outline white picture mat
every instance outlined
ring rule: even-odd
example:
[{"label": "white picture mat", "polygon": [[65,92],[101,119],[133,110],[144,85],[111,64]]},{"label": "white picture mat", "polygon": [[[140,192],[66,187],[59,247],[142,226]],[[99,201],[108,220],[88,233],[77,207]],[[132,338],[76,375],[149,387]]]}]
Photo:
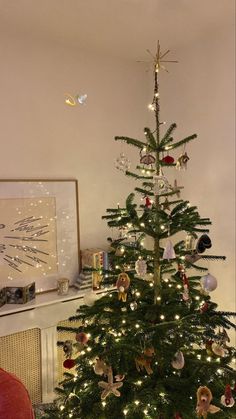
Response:
[{"label": "white picture mat", "polygon": [[[55,197],[56,208],[57,253],[58,273],[48,274],[44,276],[38,274],[36,268],[34,274],[31,273],[29,278],[21,278],[20,276],[14,280],[14,285],[19,282],[19,286],[36,281],[36,291],[41,292],[56,288],[57,279],[64,277],[69,278],[71,285],[78,276],[79,268],[79,236],[78,204],[77,200],[78,196],[77,185],[77,180],[66,180],[4,180],[0,181],[0,199],[15,198],[30,198]],[[10,287],[13,282],[7,278],[3,277],[0,265],[0,287],[7,285]]]}]

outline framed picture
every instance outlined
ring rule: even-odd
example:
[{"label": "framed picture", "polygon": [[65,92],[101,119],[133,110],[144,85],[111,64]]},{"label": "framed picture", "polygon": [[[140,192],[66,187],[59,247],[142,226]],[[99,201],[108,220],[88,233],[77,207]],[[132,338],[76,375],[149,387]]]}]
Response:
[{"label": "framed picture", "polygon": [[77,180],[64,179],[46,180],[34,180],[25,179],[21,180],[0,180],[0,288],[15,284],[19,286],[36,281],[36,292],[43,292],[56,288],[57,279],[65,277],[69,279],[71,284],[77,279],[79,272],[79,222],[78,199],[78,187]]}]

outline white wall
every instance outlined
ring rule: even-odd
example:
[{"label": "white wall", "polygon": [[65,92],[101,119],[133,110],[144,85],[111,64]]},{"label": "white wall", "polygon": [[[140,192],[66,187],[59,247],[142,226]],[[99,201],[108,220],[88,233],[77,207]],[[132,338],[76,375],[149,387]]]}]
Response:
[{"label": "white wall", "polygon": [[[232,16],[232,26],[223,27],[217,32],[206,34],[202,37],[199,33],[198,42],[171,52],[170,59],[178,59],[180,63],[168,65],[169,73],[161,73],[161,109],[162,118],[168,122],[176,122],[178,126],[175,139],[180,139],[192,133],[198,133],[198,139],[187,145],[187,151],[190,158],[187,171],[178,172],[174,169],[170,169],[170,177],[179,179],[179,184],[186,186],[182,196],[198,207],[201,216],[210,217],[212,224],[209,231],[213,246],[207,253],[227,256],[227,262],[211,262],[207,265],[210,273],[218,278],[218,287],[212,294],[212,298],[218,302],[221,309],[236,310],[235,293],[235,175],[235,63],[234,15]],[[171,153],[177,158],[182,150]]]},{"label": "white wall", "polygon": [[[48,43],[13,37],[7,32],[1,35],[0,59],[1,63],[0,92],[0,109],[2,146],[1,153],[0,178],[45,178],[70,177],[79,180],[81,248],[104,245],[109,234],[105,221],[100,220],[106,208],[115,206],[117,202],[122,203],[134,185],[114,168],[114,161],[123,147],[112,140],[115,135],[127,135],[142,138],[143,127],[152,120],[146,109],[148,85],[148,79],[151,86],[151,72],[146,73],[141,64],[117,61],[97,55]],[[172,52],[172,57],[179,59],[179,64],[170,66],[170,73],[161,75],[161,102],[163,119],[178,123],[177,138],[196,132],[200,138],[187,147],[190,158],[188,171],[177,176],[181,184],[185,185],[183,196],[197,205],[202,216],[209,216],[213,222],[210,235],[213,243],[212,254],[226,254],[228,262],[210,262],[209,271],[218,278],[219,285],[213,296],[223,308],[235,310],[235,235],[234,140],[234,28],[229,26],[198,41],[194,44]],[[89,94],[85,107],[70,108],[64,104],[63,97],[65,92]],[[123,150],[133,159],[137,156],[136,150],[124,146]],[[176,173],[173,168],[170,177],[174,179]]]},{"label": "white wall", "polygon": [[[130,190],[130,182],[124,183],[122,173],[115,169],[114,162],[122,150],[126,153],[126,147],[113,140],[114,135],[131,135],[136,137],[143,133],[145,110],[144,86],[147,81],[145,72],[142,65],[137,63],[116,61],[110,58],[84,52],[76,49],[65,48],[59,45],[13,36],[9,33],[2,33],[1,37],[0,56],[1,63],[0,76],[0,111],[2,145],[1,152],[0,178],[78,178],[79,185],[81,248],[99,246],[106,243],[106,238],[111,234],[105,222],[100,217],[105,214],[106,208],[116,206],[117,202],[122,203]],[[70,107],[64,103],[64,95],[67,91],[72,94],[87,93],[87,102],[84,106]],[[133,149],[128,151],[132,158]]]}]

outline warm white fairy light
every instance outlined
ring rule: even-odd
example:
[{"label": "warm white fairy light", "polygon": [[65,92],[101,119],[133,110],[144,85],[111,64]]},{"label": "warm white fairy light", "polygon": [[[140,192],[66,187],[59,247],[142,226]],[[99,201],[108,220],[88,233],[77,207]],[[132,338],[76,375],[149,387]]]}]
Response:
[{"label": "warm white fairy light", "polygon": [[140,226],[143,227],[146,225],[142,222],[141,224],[140,222]]},{"label": "warm white fairy light", "polygon": [[224,374],[223,373],[223,370],[221,369],[217,369],[217,373],[220,375]]},{"label": "warm white fairy light", "polygon": [[200,297],[199,296],[195,296],[196,301],[197,300],[200,300]]},{"label": "warm white fairy light", "polygon": [[210,356],[205,359],[209,362],[211,362],[212,358]]},{"label": "warm white fairy light", "polygon": [[135,400],[134,403],[134,404],[138,406],[140,403],[140,401],[139,400]]},{"label": "warm white fairy light", "polygon": [[116,264],[115,269],[119,269],[119,266],[117,265]]},{"label": "warm white fairy light", "polygon": [[165,317],[162,313],[162,315],[160,315],[160,319],[163,320],[165,319]]},{"label": "warm white fairy light", "polygon": [[154,95],[155,97],[159,97],[159,93],[157,91]]},{"label": "warm white fairy light", "polygon": [[221,362],[221,358],[218,357],[216,360],[216,362],[220,363]]},{"label": "warm white fairy light", "polygon": [[85,355],[85,351],[83,349],[81,352],[81,355]]},{"label": "warm white fairy light", "polygon": [[197,357],[200,361],[201,359],[201,355],[199,354],[198,353]]},{"label": "warm white fairy light", "polygon": [[87,352],[89,352],[93,349],[91,347],[87,347]]},{"label": "warm white fairy light", "polygon": [[124,409],[123,412],[125,416],[127,415],[128,411],[127,409]]},{"label": "warm white fairy light", "polygon": [[71,417],[73,416],[71,412],[69,415],[69,418],[73,418]]},{"label": "warm white fairy light", "polygon": [[164,278],[164,282],[168,283],[169,281],[169,279],[168,278]]},{"label": "warm white fairy light", "polygon": [[148,410],[146,408],[143,412],[145,415],[148,414]]},{"label": "warm white fairy light", "polygon": [[182,287],[179,283],[176,287],[177,289],[181,289]]},{"label": "warm white fairy light", "polygon": [[176,321],[177,320],[181,319],[180,318],[180,317],[177,313],[175,316]]},{"label": "warm white fairy light", "polygon": [[150,175],[150,171],[148,170],[146,171],[147,175]]},{"label": "warm white fairy light", "polygon": [[91,360],[89,360],[89,365],[93,365],[93,361]]},{"label": "warm white fairy light", "polygon": [[104,407],[106,406],[106,402],[104,400],[102,403],[103,408]]},{"label": "warm white fairy light", "polygon": [[135,294],[137,297],[141,297],[139,296],[141,295],[140,292],[136,292]]},{"label": "warm white fairy light", "polygon": [[153,287],[154,285],[153,281],[152,283],[151,281],[149,284],[150,287]]},{"label": "warm white fairy light", "polygon": [[65,406],[64,405],[60,405],[60,409],[61,411],[65,409]]},{"label": "warm white fairy light", "polygon": [[185,260],[185,256],[181,256],[180,258],[181,260]]},{"label": "warm white fairy light", "polygon": [[171,288],[173,285],[174,284],[169,284],[167,285]]},{"label": "warm white fairy light", "polygon": [[141,384],[142,386],[142,382],[143,381],[139,380],[135,383],[140,386]]},{"label": "warm white fairy light", "polygon": [[135,326],[137,329],[141,327],[140,326],[139,324],[135,324]]},{"label": "warm white fairy light", "polygon": [[123,319],[122,322],[124,325],[126,322],[126,320]]},{"label": "warm white fairy light", "polygon": [[161,301],[161,297],[159,295],[156,299],[157,301]]},{"label": "warm white fairy light", "polygon": [[159,227],[163,230],[166,228],[164,227],[166,226],[162,225]]}]

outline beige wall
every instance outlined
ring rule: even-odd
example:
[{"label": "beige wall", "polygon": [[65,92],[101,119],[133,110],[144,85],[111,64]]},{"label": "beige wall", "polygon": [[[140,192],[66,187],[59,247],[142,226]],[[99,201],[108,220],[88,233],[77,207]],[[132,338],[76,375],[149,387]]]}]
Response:
[{"label": "beige wall", "polygon": [[[129,182],[123,182],[124,178],[121,173],[115,169],[114,162],[121,151],[134,153],[112,139],[116,135],[140,135],[145,124],[145,87],[147,76],[141,64],[116,61],[107,57],[68,48],[64,48],[52,43],[45,43],[24,38],[15,38],[4,32],[1,37],[0,56],[1,66],[0,70],[1,148],[0,178],[77,178],[79,183],[81,248],[103,245],[110,232],[101,217],[107,208],[123,201],[130,190]],[[66,92],[75,93],[87,93],[88,97],[86,105],[72,108],[64,104],[64,96]]]},{"label": "beige wall", "polygon": [[[212,222],[210,229],[210,235],[213,245],[208,254],[227,255],[227,262],[210,262],[208,266],[210,273],[218,279],[218,288],[212,293],[212,297],[217,301],[221,309],[236,310],[235,267],[235,79],[235,46],[233,16],[232,17],[232,25],[203,37],[199,34],[198,42],[172,52],[172,57],[179,59],[179,64],[171,65],[169,74],[165,73],[161,76],[162,90],[162,117],[168,121],[177,123],[176,138],[179,139],[196,132],[199,138],[186,147],[190,158],[187,172],[170,171],[173,178],[177,174],[180,184],[185,186],[182,196],[198,207],[201,216],[210,218]],[[178,156],[179,152],[175,152],[173,156]]]},{"label": "beige wall", "polygon": [[[106,245],[106,238],[110,233],[101,218],[107,208],[123,202],[126,196],[133,189],[133,184],[114,168],[114,161],[122,149],[134,160],[137,155],[136,151],[116,143],[112,140],[115,135],[127,135],[142,138],[143,127],[152,120],[146,108],[148,97],[148,79],[151,86],[151,72],[146,73],[142,65],[135,63],[118,61],[79,50],[61,47],[55,44],[14,37],[5,32],[1,36],[0,63],[1,154],[0,178],[46,178],[69,177],[77,178],[79,182],[80,208],[81,247]],[[212,253],[227,255],[227,262],[210,262],[209,271],[218,278],[219,287],[213,294],[223,308],[235,310],[235,279],[234,264],[235,246],[234,207],[235,195],[234,182],[235,152],[234,115],[233,48],[234,40],[232,26],[206,37],[195,44],[172,52],[172,58],[179,58],[179,64],[171,66],[170,74],[163,73],[161,81],[161,102],[163,118],[170,122],[176,121],[178,125],[177,138],[196,132],[200,138],[187,148],[190,158],[188,172],[177,173],[180,183],[185,185],[183,196],[198,206],[202,216],[209,216],[212,220],[211,236],[213,244]],[[85,107],[68,108],[62,98],[65,92],[89,94]],[[176,178],[176,172],[171,170],[170,179]]]}]

